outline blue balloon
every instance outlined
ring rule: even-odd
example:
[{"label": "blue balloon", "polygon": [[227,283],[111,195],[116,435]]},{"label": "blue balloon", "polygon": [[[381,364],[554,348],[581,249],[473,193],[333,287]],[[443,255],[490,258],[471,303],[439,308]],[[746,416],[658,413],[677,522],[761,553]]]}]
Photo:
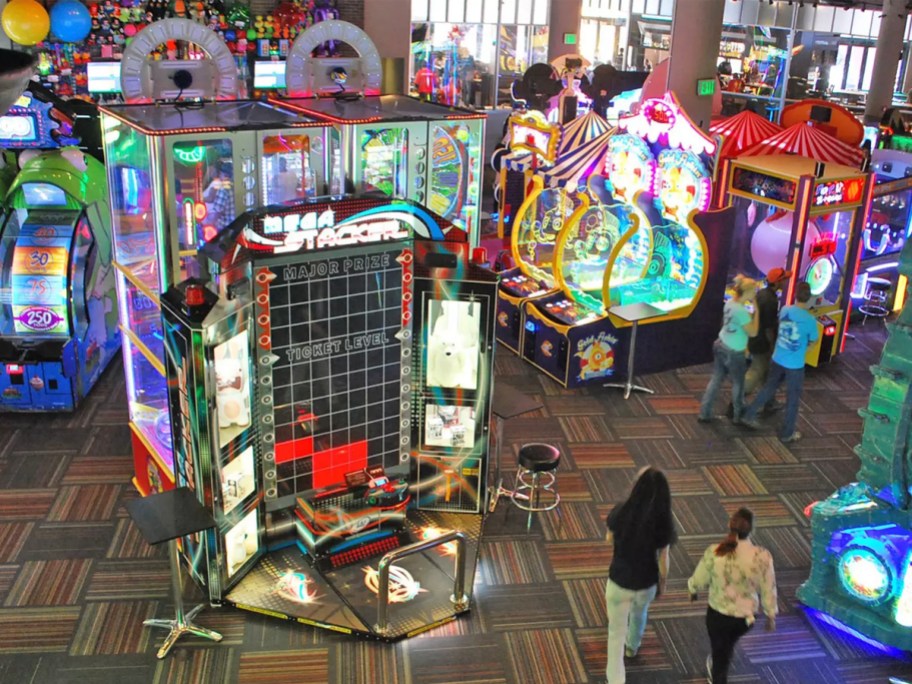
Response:
[{"label": "blue balloon", "polygon": [[49,11],[51,32],[61,41],[74,43],[83,41],[88,35],[91,29],[91,15],[86,6],[76,0],[60,0]]}]

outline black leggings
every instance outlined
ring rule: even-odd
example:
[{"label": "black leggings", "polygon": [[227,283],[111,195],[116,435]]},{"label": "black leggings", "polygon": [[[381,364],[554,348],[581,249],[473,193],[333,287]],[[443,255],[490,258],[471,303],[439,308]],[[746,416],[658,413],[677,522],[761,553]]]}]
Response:
[{"label": "black leggings", "polygon": [[706,617],[706,625],[710,640],[712,655],[712,678],[713,684],[727,684],[727,678],[729,666],[736,642],[753,626],[748,624],[746,619],[728,616],[708,607]]}]

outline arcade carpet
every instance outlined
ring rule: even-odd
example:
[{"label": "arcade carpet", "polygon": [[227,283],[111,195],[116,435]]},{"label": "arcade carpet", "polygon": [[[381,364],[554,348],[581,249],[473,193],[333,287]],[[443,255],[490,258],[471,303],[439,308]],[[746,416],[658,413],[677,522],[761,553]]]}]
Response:
[{"label": "arcade carpet", "polygon": [[[669,592],[654,603],[640,656],[628,662],[628,683],[704,683],[704,661],[708,646],[703,623],[704,603],[689,603],[685,581],[706,545],[720,538],[730,511],[747,504],[757,513],[757,540],[772,550],[777,568],[781,613],[776,634],[756,629],[740,642],[732,668],[732,684],[885,683],[890,675],[912,680],[912,659],[900,660],[835,631],[808,616],[795,600],[795,590],[809,572],[809,528],[802,509],[853,478],[859,463],[853,452],[862,424],[855,410],[865,405],[871,381],[868,367],[878,359],[884,337],[883,326],[870,320],[840,360],[808,374],[799,428],[805,439],[786,447],[777,441],[771,424],[758,433],[740,431],[723,420],[709,425],[697,424],[698,399],[708,379],[708,365],[641,378],[657,395],[634,395],[628,402],[615,390],[565,391],[501,349],[496,360],[498,379],[543,399],[543,410],[506,422],[504,460],[508,463],[522,441],[539,440],[559,445],[563,454],[559,479],[562,519],[552,512],[536,519],[527,535],[524,516],[503,501],[485,526],[473,608],[467,616],[415,638],[391,644],[347,637],[229,608],[203,610],[198,622],[225,635],[221,643],[183,638],[164,662],[154,658],[162,633],[142,628],[143,618],[171,616],[166,550],[147,548],[123,507],[132,496],[130,447],[122,370],[116,363],[80,410],[72,416],[0,416],[0,682],[46,684],[110,682],[285,684],[289,683],[418,684],[471,683],[562,684],[604,681],[606,627],[603,593],[610,553],[603,541],[605,515],[624,496],[638,468],[649,463],[667,469],[681,541],[673,549]],[[196,600],[201,593],[192,585],[185,591]]]}]

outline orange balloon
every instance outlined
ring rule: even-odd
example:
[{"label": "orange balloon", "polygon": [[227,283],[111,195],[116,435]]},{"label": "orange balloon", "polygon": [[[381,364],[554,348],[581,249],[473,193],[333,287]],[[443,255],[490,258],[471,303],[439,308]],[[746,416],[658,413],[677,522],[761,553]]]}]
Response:
[{"label": "orange balloon", "polygon": [[42,41],[48,34],[50,27],[50,19],[48,13],[44,7],[34,0],[14,0],[5,6],[0,17],[0,24],[8,37],[13,41],[21,45],[28,46],[34,45]]}]

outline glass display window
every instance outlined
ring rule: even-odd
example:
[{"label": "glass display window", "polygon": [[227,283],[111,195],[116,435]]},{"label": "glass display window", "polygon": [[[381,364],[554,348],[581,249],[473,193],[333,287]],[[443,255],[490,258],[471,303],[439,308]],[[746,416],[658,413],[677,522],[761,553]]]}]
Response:
[{"label": "glass display window", "polygon": [[553,282],[552,267],[556,254],[556,243],[559,234],[577,206],[569,194],[561,189],[547,188],[540,193],[518,223],[514,255],[531,275],[546,282]]},{"label": "glass display window", "polygon": [[428,208],[445,217],[464,230],[474,227],[479,211],[478,183],[474,182],[480,173],[481,148],[480,129],[473,121],[472,124],[433,124],[431,134],[433,142],[428,199]]},{"label": "glass display window", "polygon": [[229,579],[236,574],[246,562],[255,556],[259,550],[258,521],[257,509],[253,509],[237,524],[228,531],[224,536],[228,575]]},{"label": "glass display window", "polygon": [[848,270],[848,248],[855,211],[842,211],[831,214],[810,216],[805,240],[808,244],[808,258],[802,269],[804,278],[810,284],[812,296],[819,297],[830,304],[841,304],[843,294],[842,289]]},{"label": "glass display window", "polygon": [[310,136],[305,134],[264,136],[262,144],[261,181],[263,192],[263,201],[265,205],[302,201],[317,195],[317,179],[315,171],[310,162],[311,147],[323,146],[319,137],[312,140]]},{"label": "glass display window", "polygon": [[481,347],[480,305],[476,302],[448,300],[429,300],[427,307],[427,331],[426,386],[448,389],[477,390],[478,385],[478,363]]},{"label": "glass display window", "polygon": [[400,127],[377,129],[365,129],[360,135],[359,146],[363,166],[362,171],[362,191],[367,192],[378,192],[389,197],[406,197],[408,192],[406,185],[408,157],[408,131]]},{"label": "glass display window", "polygon": [[249,496],[255,492],[255,463],[253,446],[248,446],[236,457],[220,470],[220,482],[223,512],[228,515]]},{"label": "glass display window", "polygon": [[225,342],[216,346],[213,351],[213,361],[216,383],[216,405],[218,420],[219,449],[223,448],[251,425],[251,410],[249,369],[250,361],[248,332],[244,331]]}]

